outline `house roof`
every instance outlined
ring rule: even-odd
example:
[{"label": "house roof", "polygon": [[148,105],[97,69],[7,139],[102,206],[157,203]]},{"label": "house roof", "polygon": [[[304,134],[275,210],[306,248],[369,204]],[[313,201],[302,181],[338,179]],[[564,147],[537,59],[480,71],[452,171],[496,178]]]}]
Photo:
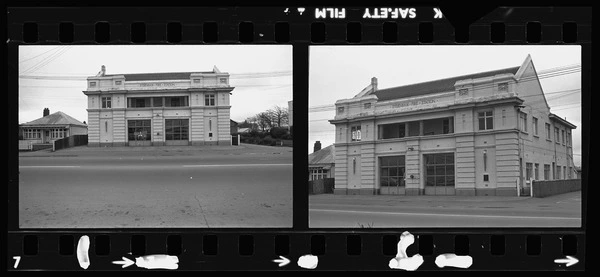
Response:
[{"label": "house roof", "polygon": [[320,164],[331,164],[335,163],[335,148],[334,144],[329,146],[321,149],[317,151],[310,154],[309,153],[308,159],[308,163],[309,165]]},{"label": "house roof", "polygon": [[74,125],[87,126],[87,125],[64,113],[60,111],[54,113],[38,119],[20,125],[25,126],[54,125]]},{"label": "house roof", "polygon": [[191,74],[196,73],[215,73],[211,71],[209,72],[177,72],[155,73],[145,73],[123,74],[115,74],[105,75],[105,77],[120,76],[125,76],[125,81],[136,81],[159,80],[189,80]]},{"label": "house roof", "polygon": [[509,73],[514,74],[519,70],[520,66],[472,74],[453,77],[425,82],[377,90],[369,94],[376,95],[380,101],[385,101],[395,99],[418,96],[423,95],[451,91],[455,90],[454,84],[460,80],[473,79]]}]

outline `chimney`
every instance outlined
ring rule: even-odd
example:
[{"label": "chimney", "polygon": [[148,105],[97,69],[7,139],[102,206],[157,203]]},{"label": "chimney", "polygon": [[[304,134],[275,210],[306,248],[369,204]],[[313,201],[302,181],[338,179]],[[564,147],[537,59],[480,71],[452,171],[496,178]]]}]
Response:
[{"label": "chimney", "polygon": [[48,108],[44,108],[43,113],[43,115],[44,117],[49,115],[50,113]]},{"label": "chimney", "polygon": [[376,77],[372,77],[371,81],[372,91],[377,91],[378,88],[377,87],[378,82]]},{"label": "chimney", "polygon": [[314,151],[312,152],[316,152],[320,150],[321,149],[321,145],[320,141],[316,141],[314,145]]}]

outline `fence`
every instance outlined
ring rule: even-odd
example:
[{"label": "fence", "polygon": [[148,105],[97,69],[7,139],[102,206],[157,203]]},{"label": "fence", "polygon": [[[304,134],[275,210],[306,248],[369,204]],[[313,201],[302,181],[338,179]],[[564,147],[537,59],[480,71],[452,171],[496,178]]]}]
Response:
[{"label": "fence", "polygon": [[534,181],[532,189],[533,193],[533,197],[541,198],[553,195],[561,194],[569,192],[581,190],[581,179],[570,179],[568,180],[564,180],[542,181]]},{"label": "fence", "polygon": [[329,193],[333,193],[334,185],[334,178],[324,178],[326,179],[321,179],[310,181],[309,182],[309,194],[318,194]]},{"label": "fence", "polygon": [[53,151],[71,147],[83,145],[87,145],[88,143],[88,135],[74,135],[68,137],[56,140],[53,143]]}]

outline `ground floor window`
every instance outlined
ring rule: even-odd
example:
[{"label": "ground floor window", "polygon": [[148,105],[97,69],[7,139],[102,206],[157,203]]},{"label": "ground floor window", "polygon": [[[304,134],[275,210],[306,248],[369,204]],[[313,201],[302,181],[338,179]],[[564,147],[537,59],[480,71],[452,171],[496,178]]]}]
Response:
[{"label": "ground floor window", "polygon": [[128,137],[129,141],[147,141],[151,140],[151,120],[128,120]]},{"label": "ground floor window", "polygon": [[534,176],[535,180],[539,180],[539,164],[537,163],[535,163]]},{"label": "ground floor window", "polygon": [[548,164],[544,164],[544,180],[550,180],[550,165]]},{"label": "ground floor window", "polygon": [[526,163],[526,180],[531,180],[529,179],[533,178],[533,167],[532,163]]},{"label": "ground floor window", "polygon": [[405,180],[404,182],[405,174],[405,156],[391,156],[387,157],[380,157],[380,187],[396,187],[405,186]]},{"label": "ground floor window", "polygon": [[309,173],[309,181],[311,181],[323,179],[327,178],[328,171],[327,169],[319,168],[310,168]]},{"label": "ground floor window", "polygon": [[189,136],[189,119],[165,119],[165,136],[166,140],[188,140]]},{"label": "ground floor window", "polygon": [[40,129],[24,129],[23,134],[23,138],[26,139],[37,139],[41,138],[41,136]]},{"label": "ground floor window", "polygon": [[424,155],[425,164],[426,182],[426,186],[455,186],[454,158],[454,153],[444,153],[442,154],[428,154]]}]

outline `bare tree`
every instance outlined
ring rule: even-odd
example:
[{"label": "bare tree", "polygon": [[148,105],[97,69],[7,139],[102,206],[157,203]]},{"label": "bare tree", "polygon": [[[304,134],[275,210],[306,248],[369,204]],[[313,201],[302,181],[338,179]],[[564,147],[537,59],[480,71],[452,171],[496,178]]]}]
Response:
[{"label": "bare tree", "polygon": [[256,117],[258,126],[261,127],[261,128],[264,133],[265,129],[272,127],[272,122],[271,118],[267,112],[261,112],[254,117]]},{"label": "bare tree", "polygon": [[275,106],[275,107],[267,111],[267,112],[271,119],[272,124],[273,123],[274,127],[281,127],[283,123],[287,125],[289,117],[288,110],[289,109],[278,106]]}]

